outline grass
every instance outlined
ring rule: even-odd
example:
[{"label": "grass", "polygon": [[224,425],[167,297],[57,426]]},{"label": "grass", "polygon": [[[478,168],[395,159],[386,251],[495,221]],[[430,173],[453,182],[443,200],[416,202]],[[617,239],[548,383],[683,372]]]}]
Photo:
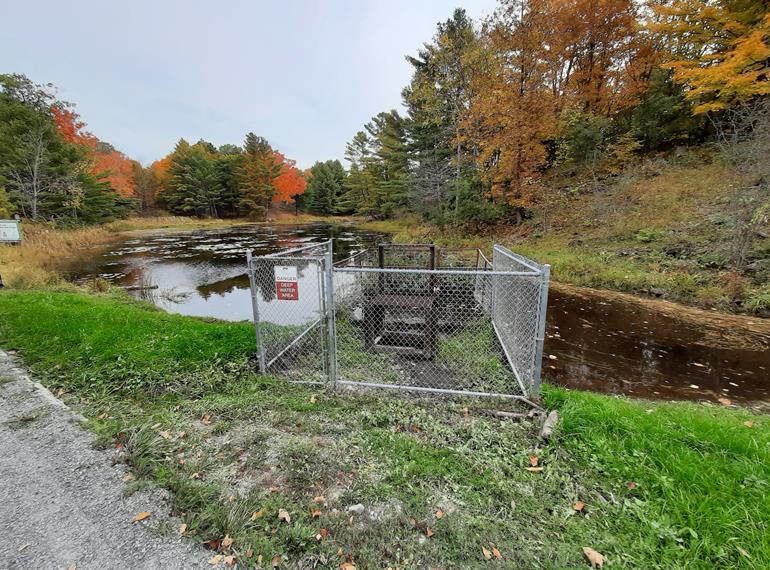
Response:
[{"label": "grass", "polygon": [[[770,421],[742,410],[686,403],[650,403],[545,387],[544,402],[562,414],[556,437],[547,445],[538,440],[536,424],[495,421],[487,412],[501,403],[477,400],[397,399],[380,392],[333,394],[253,374],[246,362],[253,349],[253,331],[248,324],[211,321],[166,314],[120,294],[86,295],[77,292],[0,291],[0,347],[16,349],[40,380],[84,413],[103,445],[119,445],[140,486],[150,480],[172,491],[173,507],[187,525],[186,536],[211,545],[229,535],[234,544],[224,549],[245,565],[280,558],[287,566],[336,568],[349,558],[360,568],[588,567],[581,548],[588,545],[605,555],[612,566],[635,568],[763,568],[770,565],[770,503],[766,500],[770,478]],[[483,549],[499,549],[501,560],[486,560]],[[542,473],[529,472],[530,456],[537,456]],[[363,514],[347,512],[348,505],[364,504]],[[278,518],[278,510],[287,510],[291,523]],[[581,512],[572,507],[577,501],[586,503]]]}]

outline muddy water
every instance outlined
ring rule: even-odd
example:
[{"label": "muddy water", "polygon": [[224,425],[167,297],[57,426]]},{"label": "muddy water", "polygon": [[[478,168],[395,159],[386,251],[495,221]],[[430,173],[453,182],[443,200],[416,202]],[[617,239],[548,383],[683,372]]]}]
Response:
[{"label": "muddy water", "polygon": [[577,388],[657,399],[706,399],[714,401],[724,397],[736,402],[764,404],[770,400],[770,325],[766,335],[761,332],[749,335],[725,326],[724,322],[697,321],[669,312],[662,312],[642,303],[628,302],[615,295],[603,298],[592,294],[578,294],[558,288],[552,289],[549,299],[547,336],[545,345],[544,376],[555,383]]},{"label": "muddy water", "polygon": [[[751,336],[744,334],[737,321],[713,322],[695,317],[681,318],[677,308],[665,311],[612,294],[598,294],[567,288],[553,288],[550,295],[547,336],[543,369],[546,380],[571,387],[657,399],[706,399],[714,401],[723,396],[733,401],[765,407],[770,399],[770,327],[761,322]],[[343,259],[386,238],[382,235],[350,227],[316,224],[303,226],[247,226],[179,232],[147,232],[120,240],[111,247],[84,260],[73,261],[70,276],[80,282],[99,277],[125,287],[143,287],[131,293],[147,298],[168,311],[189,315],[210,316],[230,320],[246,320],[252,316],[245,265],[245,252],[271,253],[279,249],[334,238],[335,259]]]}]

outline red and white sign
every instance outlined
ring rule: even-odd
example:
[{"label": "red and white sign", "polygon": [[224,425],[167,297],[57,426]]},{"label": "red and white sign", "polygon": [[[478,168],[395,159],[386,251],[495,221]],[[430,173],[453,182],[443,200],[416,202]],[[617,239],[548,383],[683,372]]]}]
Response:
[{"label": "red and white sign", "polygon": [[286,300],[295,301],[299,298],[297,270],[296,266],[275,266],[275,281],[277,300]]}]

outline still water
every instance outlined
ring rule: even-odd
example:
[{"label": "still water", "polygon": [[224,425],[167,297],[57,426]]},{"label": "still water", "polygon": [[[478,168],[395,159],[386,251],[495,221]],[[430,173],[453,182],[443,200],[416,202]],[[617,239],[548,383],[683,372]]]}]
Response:
[{"label": "still water", "polygon": [[[727,397],[733,401],[765,407],[770,399],[770,324],[744,343],[739,334],[724,335],[719,326],[685,319],[612,296],[591,295],[552,289],[549,301],[544,373],[548,381],[572,387],[658,399],[716,399]],[[252,225],[181,232],[151,232],[126,238],[84,260],[73,261],[70,278],[81,282],[98,277],[124,287],[135,287],[131,294],[147,297],[167,311],[194,316],[209,316],[229,320],[245,320],[251,317],[249,285],[245,270],[246,250],[261,254],[333,238],[335,260],[343,259],[387,239],[384,235],[352,227],[315,224],[301,226],[277,226]]]}]

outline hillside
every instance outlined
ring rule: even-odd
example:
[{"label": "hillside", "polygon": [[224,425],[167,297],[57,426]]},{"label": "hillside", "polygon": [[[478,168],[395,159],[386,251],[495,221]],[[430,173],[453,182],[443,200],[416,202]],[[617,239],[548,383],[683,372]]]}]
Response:
[{"label": "hillside", "polygon": [[[413,220],[368,223],[369,227],[394,231],[398,241],[437,240],[446,244],[487,246],[494,242],[501,242],[542,262],[552,264],[554,281],[643,294],[723,310],[766,315],[770,309],[770,228],[766,221],[753,230],[750,243],[743,242],[740,220],[744,213],[732,189],[740,185],[740,174],[705,149],[645,159],[626,168],[622,174],[595,182],[584,177],[553,178],[547,182],[555,187],[553,204],[548,211],[538,210],[520,225],[497,225],[469,236],[456,229],[443,229]],[[745,260],[739,264],[734,259],[735,251],[742,249]]]}]

